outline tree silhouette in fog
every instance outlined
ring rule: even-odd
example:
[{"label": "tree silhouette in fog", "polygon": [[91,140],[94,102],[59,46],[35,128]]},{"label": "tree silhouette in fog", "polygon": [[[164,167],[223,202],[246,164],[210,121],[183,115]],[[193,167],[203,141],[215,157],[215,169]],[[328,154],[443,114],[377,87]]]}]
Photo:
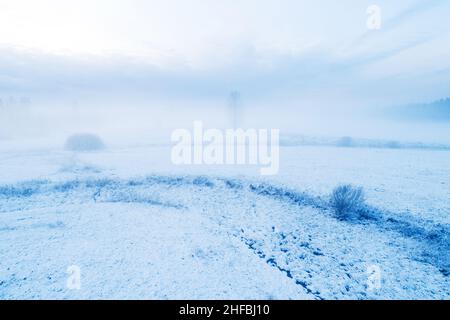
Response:
[{"label": "tree silhouette in fog", "polygon": [[228,103],[230,110],[232,126],[234,128],[238,128],[239,124],[239,110],[241,106],[241,94],[238,90],[234,90],[229,94]]}]

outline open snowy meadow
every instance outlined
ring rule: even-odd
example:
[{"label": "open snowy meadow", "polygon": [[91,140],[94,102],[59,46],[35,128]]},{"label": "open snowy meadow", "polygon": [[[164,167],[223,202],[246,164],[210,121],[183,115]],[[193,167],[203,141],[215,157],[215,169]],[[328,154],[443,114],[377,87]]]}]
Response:
[{"label": "open snowy meadow", "polygon": [[[348,148],[312,146],[282,147],[280,151],[280,171],[278,175],[262,177],[254,166],[174,166],[170,160],[170,147],[160,146],[125,148],[112,148],[89,152],[66,151],[62,148],[22,148],[4,143],[0,155],[0,299],[339,299],[450,299],[450,152],[443,150]],[[330,194],[336,186],[345,183],[363,187],[369,216],[355,220],[339,219],[330,205]]]}]

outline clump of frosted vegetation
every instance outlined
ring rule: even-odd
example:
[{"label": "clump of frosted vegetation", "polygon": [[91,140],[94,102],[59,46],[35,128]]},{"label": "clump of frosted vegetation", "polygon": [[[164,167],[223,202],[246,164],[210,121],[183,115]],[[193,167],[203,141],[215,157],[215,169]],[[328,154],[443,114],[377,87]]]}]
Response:
[{"label": "clump of frosted vegetation", "polygon": [[334,211],[337,217],[342,220],[350,220],[361,219],[364,215],[365,200],[364,191],[362,187],[357,187],[350,185],[340,185],[333,190],[331,197],[330,204]]},{"label": "clump of frosted vegetation", "polygon": [[342,147],[354,147],[355,145],[355,144],[352,138],[347,136],[340,138],[337,142],[337,146]]},{"label": "clump of frosted vegetation", "polygon": [[401,148],[401,144],[399,142],[395,141],[390,141],[386,143],[386,147],[389,148],[393,149],[397,149]]},{"label": "clump of frosted vegetation", "polygon": [[65,149],[71,151],[94,151],[103,149],[105,146],[101,138],[94,134],[76,134],[69,137],[66,141],[65,145]]}]

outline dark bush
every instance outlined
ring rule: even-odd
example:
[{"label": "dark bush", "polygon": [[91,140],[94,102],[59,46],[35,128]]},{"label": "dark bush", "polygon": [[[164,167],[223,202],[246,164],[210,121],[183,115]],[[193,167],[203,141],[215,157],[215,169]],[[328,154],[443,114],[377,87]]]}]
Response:
[{"label": "dark bush", "polygon": [[330,204],[339,219],[344,220],[360,219],[363,211],[365,199],[364,196],[364,192],[362,187],[355,187],[351,185],[340,185],[333,190],[331,197]]},{"label": "dark bush", "polygon": [[352,138],[347,136],[340,138],[337,142],[337,146],[342,147],[354,147],[355,145],[355,144]]}]

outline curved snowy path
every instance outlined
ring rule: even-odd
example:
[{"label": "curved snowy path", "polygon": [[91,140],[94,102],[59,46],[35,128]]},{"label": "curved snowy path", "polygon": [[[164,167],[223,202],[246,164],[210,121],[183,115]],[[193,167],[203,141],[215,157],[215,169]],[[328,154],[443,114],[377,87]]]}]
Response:
[{"label": "curved snowy path", "polygon": [[[0,187],[0,298],[46,298],[53,299],[76,298],[201,299],[219,298],[230,299],[301,299],[450,298],[450,284],[442,265],[426,258],[428,243],[395,228],[385,228],[376,223],[350,223],[337,220],[328,209],[323,200],[277,187],[240,180],[205,177],[188,177],[151,176],[133,179],[103,178],[80,178],[61,181],[36,180]],[[81,290],[71,290],[66,287],[67,267],[77,265],[81,271]],[[370,276],[367,271],[375,267],[380,270],[380,286],[368,287]]]},{"label": "curved snowy path", "polygon": [[[154,185],[147,191],[148,185],[140,185],[144,189],[138,190],[132,181],[124,182],[128,187],[112,185],[112,181],[101,180],[84,183],[74,181],[55,185],[44,182],[26,183],[3,191],[9,197],[0,201],[2,220],[0,228],[0,298],[51,299],[73,298],[164,299],[210,299],[214,298],[253,299],[306,299],[310,298],[289,279],[260,260],[237,238],[226,230],[221,230],[199,211],[178,204],[160,203],[156,194],[160,188]],[[81,269],[81,290],[66,289],[67,268],[74,265]],[[139,195],[139,190],[147,193]]]}]

